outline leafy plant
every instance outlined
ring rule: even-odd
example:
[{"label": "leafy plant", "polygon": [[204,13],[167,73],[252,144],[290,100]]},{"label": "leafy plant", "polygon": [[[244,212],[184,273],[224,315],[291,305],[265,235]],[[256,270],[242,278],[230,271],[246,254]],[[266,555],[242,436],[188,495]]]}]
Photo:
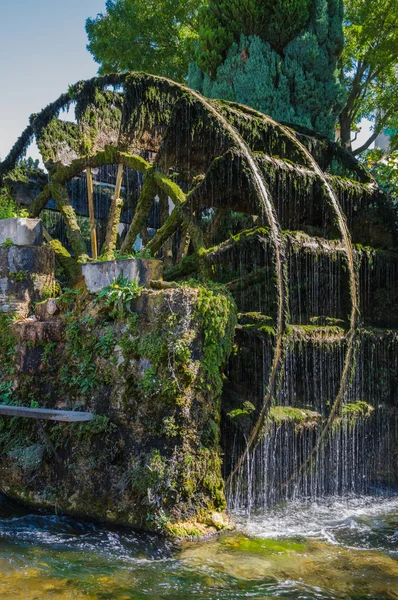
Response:
[{"label": "leafy plant", "polygon": [[149,260],[154,259],[151,254],[151,250],[148,248],[138,251],[133,253],[133,257],[137,259],[144,259]]},{"label": "leafy plant", "polygon": [[398,199],[398,151],[393,151],[390,155],[385,155],[383,151],[379,149],[368,151],[364,157],[368,167],[375,178],[384,191],[392,196],[396,205]]},{"label": "leafy plant", "polygon": [[9,273],[9,277],[12,281],[16,282],[20,282],[24,281],[29,278],[30,274],[31,273],[27,270],[20,270],[22,271],[12,272]]},{"label": "leafy plant", "polygon": [[110,314],[115,317],[122,316],[127,312],[132,313],[130,303],[140,295],[143,287],[139,286],[137,282],[119,276],[114,282],[97,293],[96,301],[105,301],[105,306],[111,309]]},{"label": "leafy plant", "polygon": [[4,243],[3,243],[1,247],[4,249],[8,248],[12,246],[13,246],[13,241],[9,238],[7,238]]}]

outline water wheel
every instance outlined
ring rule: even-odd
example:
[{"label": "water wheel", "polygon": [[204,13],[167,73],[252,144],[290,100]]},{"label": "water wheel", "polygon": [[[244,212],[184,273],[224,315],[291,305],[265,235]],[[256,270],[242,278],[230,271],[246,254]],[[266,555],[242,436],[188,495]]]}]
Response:
[{"label": "water wheel", "polygon": [[[78,263],[88,260],[88,252],[67,187],[71,180],[86,171],[89,206],[93,170],[109,165],[117,166],[115,190],[110,205],[105,238],[99,253],[111,259],[115,252],[129,253],[140,234],[147,252],[164,260],[167,278],[172,280],[200,274],[226,285],[234,295],[241,312],[256,311],[268,316],[274,324],[273,357],[264,399],[257,411],[246,449],[232,472],[237,471],[252,446],[256,445],[265,416],[275,396],[289,321],[295,320],[292,297],[291,259],[298,247],[303,256],[341,256],[345,266],[347,299],[343,315],[337,315],[346,323],[346,349],[340,384],[320,441],[326,437],[342,401],[348,382],[353,358],[359,311],[357,272],[358,255],[352,241],[363,244],[394,243],[391,225],[394,219],[385,198],[367,172],[355,159],[331,141],[299,128],[288,127],[246,107],[218,100],[206,99],[191,89],[162,78],[133,73],[107,76],[77,83],[55,102],[31,119],[31,123],[0,168],[2,175],[10,169],[34,135],[49,172],[49,182],[30,207],[31,216],[39,216],[52,197],[66,222],[73,258],[56,242],[52,242],[60,260]],[[120,199],[123,175],[128,170],[137,174],[137,190],[130,225],[123,240],[118,240],[118,227],[123,204]],[[148,235],[148,218],[156,201],[160,207],[157,227]],[[74,104],[76,119],[74,123],[59,120],[60,110]],[[371,230],[362,227],[366,212],[378,215],[378,227]],[[299,299],[297,313],[303,313]],[[326,287],[325,302],[330,294]],[[95,216],[91,209],[91,224]]]}]

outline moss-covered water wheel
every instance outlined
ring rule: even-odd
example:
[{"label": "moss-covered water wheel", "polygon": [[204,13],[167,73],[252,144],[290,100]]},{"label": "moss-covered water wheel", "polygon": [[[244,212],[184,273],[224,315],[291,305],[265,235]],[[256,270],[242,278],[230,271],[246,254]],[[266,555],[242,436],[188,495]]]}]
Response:
[{"label": "moss-covered water wheel", "polygon": [[[76,276],[80,263],[90,259],[65,185],[74,177],[86,170],[108,165],[121,165],[141,174],[142,184],[129,230],[119,249],[123,253],[129,253],[138,235],[146,229],[147,219],[155,201],[161,202],[160,225],[152,238],[146,240],[145,248],[165,261],[166,277],[173,280],[201,275],[226,284],[237,300],[239,310],[248,312],[252,298],[256,298],[256,309],[272,319],[274,352],[266,394],[249,438],[246,452],[257,442],[266,414],[275,397],[290,317],[291,281],[289,266],[296,249],[314,256],[341,256],[347,272],[347,309],[343,317],[346,323],[346,355],[340,386],[320,443],[327,435],[341,404],[352,366],[359,311],[357,276],[358,253],[352,243],[392,248],[395,217],[388,202],[364,168],[334,143],[313,133],[277,123],[266,116],[246,107],[218,100],[209,100],[192,90],[162,78],[134,73],[108,76],[78,83],[38,115],[32,115],[30,124],[0,167],[0,176],[12,169],[34,135],[50,175],[49,183],[29,208],[32,216],[38,216],[52,197],[66,222],[74,258],[55,239],[51,242],[62,264]],[[116,248],[120,203],[116,193],[111,205],[106,238],[101,253],[111,259]],[[59,120],[60,110],[75,104],[76,123]],[[233,471],[238,470],[245,454]]]}]

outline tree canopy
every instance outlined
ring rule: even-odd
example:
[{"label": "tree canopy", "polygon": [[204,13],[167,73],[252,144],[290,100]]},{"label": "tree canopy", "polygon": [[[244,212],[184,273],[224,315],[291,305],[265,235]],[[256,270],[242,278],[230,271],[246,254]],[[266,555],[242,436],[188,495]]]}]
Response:
[{"label": "tree canopy", "polygon": [[345,0],[344,34],[345,42],[341,72],[341,79],[347,90],[346,102],[340,115],[341,142],[351,152],[351,132],[364,117],[374,121],[374,131],[365,144],[356,150],[357,154],[367,149],[379,133],[387,126],[396,127],[398,122],[398,80],[397,76],[398,60],[398,0]]},{"label": "tree canopy", "polygon": [[190,65],[189,83],[207,96],[235,101],[251,106],[281,121],[286,121],[307,127],[330,137],[334,137],[335,124],[343,102],[344,87],[337,77],[337,64],[343,45],[342,17],[342,0],[227,0],[210,0],[199,12],[199,35],[196,47],[196,65]]},{"label": "tree canopy", "polygon": [[88,48],[99,65],[99,74],[140,70],[182,81],[188,80],[189,84],[208,96],[242,102],[281,120],[303,125],[333,138],[336,121],[340,123],[341,143],[351,152],[351,133],[364,117],[374,121],[374,130],[364,145],[354,152],[358,153],[368,148],[379,132],[388,127],[393,130],[398,128],[398,81],[397,77],[398,51],[398,0],[345,0],[343,22],[343,0],[107,0],[105,12],[87,20]]},{"label": "tree canopy", "polygon": [[198,21],[199,25],[199,35],[196,56],[196,62],[203,71],[212,77],[216,76],[217,69],[227,57],[229,51],[233,43],[239,43],[242,35],[246,36],[253,35],[267,41],[273,49],[279,52],[305,27],[309,20],[312,0],[238,0],[211,0],[200,8]]},{"label": "tree canopy", "polygon": [[100,65],[99,74],[107,74],[112,72],[143,71],[172,78],[182,82],[186,76],[189,62],[193,55],[193,43],[197,36],[196,20],[198,7],[203,3],[198,0],[107,0],[106,5],[106,13],[101,13],[95,18],[87,18],[86,29],[89,42],[87,48]]}]

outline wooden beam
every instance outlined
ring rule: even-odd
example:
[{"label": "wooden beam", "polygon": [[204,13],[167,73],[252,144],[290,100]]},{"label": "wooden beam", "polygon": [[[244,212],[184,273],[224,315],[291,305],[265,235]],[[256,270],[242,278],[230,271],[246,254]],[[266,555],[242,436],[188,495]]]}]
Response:
[{"label": "wooden beam", "polygon": [[88,203],[90,223],[91,246],[92,248],[92,259],[98,259],[97,240],[96,232],[95,213],[94,209],[93,186],[93,182],[91,168],[87,166],[86,171],[87,184],[88,198]]},{"label": "wooden beam", "polygon": [[112,197],[111,205],[108,220],[106,235],[105,241],[101,250],[101,254],[110,260],[110,259],[114,258],[114,254],[116,249],[116,245],[118,232],[118,227],[120,222],[121,212],[123,204],[123,200],[121,198],[121,191],[124,168],[123,164],[119,164],[118,167],[117,175],[114,193]]},{"label": "wooden beam", "polygon": [[8,416],[57,421],[64,422],[85,422],[93,420],[93,413],[86,412],[70,411],[35,408],[11,406],[7,405],[0,405],[0,416]]}]

